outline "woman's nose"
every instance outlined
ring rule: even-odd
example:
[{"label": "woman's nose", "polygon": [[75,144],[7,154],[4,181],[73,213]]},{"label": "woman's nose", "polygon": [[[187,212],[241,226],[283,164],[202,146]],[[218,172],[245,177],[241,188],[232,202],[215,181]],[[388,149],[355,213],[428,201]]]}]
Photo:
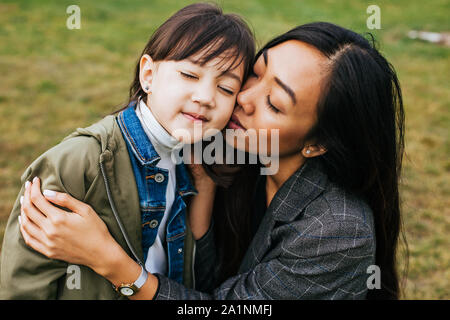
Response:
[{"label": "woman's nose", "polygon": [[237,101],[238,105],[240,105],[246,114],[251,114],[254,112],[255,108],[255,87],[250,85],[244,85],[245,89],[239,92],[237,96]]},{"label": "woman's nose", "polygon": [[215,88],[216,87],[211,84],[207,83],[198,83],[196,86],[195,90],[193,93],[192,98],[193,102],[196,102],[203,106],[211,108],[215,107]]}]

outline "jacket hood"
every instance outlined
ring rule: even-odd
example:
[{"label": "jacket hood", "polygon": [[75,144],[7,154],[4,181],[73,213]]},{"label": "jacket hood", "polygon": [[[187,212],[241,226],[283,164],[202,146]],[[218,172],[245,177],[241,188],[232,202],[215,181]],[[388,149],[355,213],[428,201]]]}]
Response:
[{"label": "jacket hood", "polygon": [[64,139],[64,140],[79,136],[86,136],[95,138],[99,143],[101,147],[101,154],[107,149],[113,151],[116,149],[117,143],[114,138],[117,130],[119,129],[116,122],[116,116],[108,115],[108,116],[86,128],[78,128],[72,133]]}]

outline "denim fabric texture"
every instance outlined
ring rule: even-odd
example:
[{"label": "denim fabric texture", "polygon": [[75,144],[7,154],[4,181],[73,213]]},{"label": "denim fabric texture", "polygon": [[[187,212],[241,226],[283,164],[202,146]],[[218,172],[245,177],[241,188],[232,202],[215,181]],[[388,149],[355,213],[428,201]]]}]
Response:
[{"label": "denim fabric texture", "polygon": [[[119,114],[117,120],[123,136],[126,142],[138,190],[140,204],[142,227],[142,242],[144,257],[146,262],[148,250],[153,244],[158,233],[159,226],[164,215],[166,204],[166,193],[169,176],[168,170],[156,167],[160,157],[145,132],[135,111],[136,102],[132,102],[127,108]],[[186,207],[185,198],[198,193],[191,182],[185,164],[176,164],[176,193],[170,214],[167,220],[165,246],[167,257],[168,272],[167,277],[179,283],[183,281],[184,255],[184,243],[186,232]]]}]

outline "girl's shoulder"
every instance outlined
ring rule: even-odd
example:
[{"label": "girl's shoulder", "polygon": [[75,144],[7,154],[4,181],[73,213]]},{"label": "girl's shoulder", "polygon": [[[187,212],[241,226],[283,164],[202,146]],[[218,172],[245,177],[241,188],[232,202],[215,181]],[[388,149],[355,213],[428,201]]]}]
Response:
[{"label": "girl's shoulder", "polygon": [[42,157],[49,161],[56,163],[62,162],[67,163],[85,162],[94,159],[98,161],[99,155],[113,144],[114,136],[117,126],[114,116],[108,116],[85,128],[78,128],[66,137],[58,144],[46,151],[40,158]]},{"label": "girl's shoulder", "polygon": [[99,169],[99,160],[100,156],[107,148],[116,145],[118,127],[113,116],[108,116],[86,128],[79,128],[65,138],[58,144],[46,151],[35,160],[31,164],[25,171],[22,176],[22,180],[24,181],[35,176],[51,178],[53,180],[62,180],[68,182],[80,179],[92,178],[98,175]]}]

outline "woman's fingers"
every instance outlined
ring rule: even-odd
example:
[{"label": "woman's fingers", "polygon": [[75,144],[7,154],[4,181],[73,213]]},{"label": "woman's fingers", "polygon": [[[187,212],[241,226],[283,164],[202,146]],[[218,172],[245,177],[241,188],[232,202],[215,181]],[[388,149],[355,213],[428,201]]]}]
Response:
[{"label": "woman's fingers", "polygon": [[37,251],[47,256],[46,247],[44,246],[38,241],[29,234],[25,229],[22,224],[21,222],[20,224],[20,230],[24,239],[25,243],[32,248]]},{"label": "woman's fingers", "polygon": [[47,247],[43,243],[45,235],[33,222],[32,223],[22,211],[21,214],[18,218],[19,222],[19,227],[22,234],[24,240],[27,245],[43,254],[48,256]]},{"label": "woman's fingers", "polygon": [[44,215],[37,209],[31,204],[26,203],[30,201],[24,200],[28,197],[24,197],[23,205],[22,206],[21,211],[23,215],[24,215],[32,222],[38,227],[42,229],[45,228],[46,220],[47,219],[45,215]]},{"label": "woman's fingers", "polygon": [[40,179],[36,176],[29,185],[31,190],[31,202],[46,216],[52,219],[58,219],[60,215],[66,214],[67,212],[53,205],[54,204],[66,208],[75,213],[82,215],[87,214],[91,208],[90,206],[74,198],[66,193],[57,192],[52,190],[43,190],[42,194],[41,191]]},{"label": "woman's fingers", "polygon": [[[88,205],[74,198],[68,194],[54,191],[50,190],[43,190],[43,197],[45,197],[46,203],[42,203],[42,208],[40,208],[45,214],[47,210],[50,212],[52,208],[62,211],[54,206],[47,201],[49,201],[59,206],[64,207],[70,210],[75,213],[82,215],[89,213],[91,207]],[[34,204],[34,198],[33,201]]]},{"label": "woman's fingers", "polygon": [[46,216],[38,209],[33,205],[31,198],[31,187],[32,189],[31,183],[27,182],[25,186],[25,190],[24,195],[21,199],[21,212],[24,215],[35,224],[40,228],[43,228],[45,224],[46,220]]},{"label": "woman's fingers", "polygon": [[42,236],[44,235],[41,229],[28,218],[26,214],[22,211],[21,210],[21,214],[19,217],[19,222],[21,227],[25,232],[26,230],[27,235],[32,236],[33,238],[43,241]]},{"label": "woman's fingers", "polygon": [[44,196],[41,192],[41,185],[39,177],[34,177],[33,182],[28,184],[28,188],[30,191],[30,197],[32,204],[46,216],[52,219],[56,215],[64,214],[66,212],[58,208],[51,204]]}]

